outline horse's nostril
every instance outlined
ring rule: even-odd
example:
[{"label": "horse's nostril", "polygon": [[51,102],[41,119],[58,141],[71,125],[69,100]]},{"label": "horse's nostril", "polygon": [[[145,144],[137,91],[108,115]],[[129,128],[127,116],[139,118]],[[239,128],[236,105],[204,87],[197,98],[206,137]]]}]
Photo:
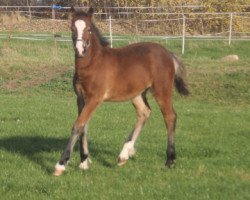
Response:
[{"label": "horse's nostril", "polygon": [[85,53],[86,53],[86,49],[84,48],[83,47],[80,51],[77,49],[76,48],[76,53],[78,57],[84,57]]}]

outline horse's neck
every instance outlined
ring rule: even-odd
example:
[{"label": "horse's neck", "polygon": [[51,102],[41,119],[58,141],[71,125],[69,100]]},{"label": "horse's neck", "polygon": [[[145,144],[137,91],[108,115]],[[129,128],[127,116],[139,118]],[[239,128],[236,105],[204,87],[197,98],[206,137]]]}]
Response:
[{"label": "horse's neck", "polygon": [[90,49],[91,47],[90,51],[92,59],[95,59],[96,56],[100,56],[101,52],[102,52],[103,48],[97,36],[93,33],[91,37]]}]

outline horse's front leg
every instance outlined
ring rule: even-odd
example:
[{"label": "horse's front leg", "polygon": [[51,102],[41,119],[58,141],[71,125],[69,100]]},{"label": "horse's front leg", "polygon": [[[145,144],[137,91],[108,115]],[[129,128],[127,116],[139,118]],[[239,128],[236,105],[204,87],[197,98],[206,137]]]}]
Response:
[{"label": "horse's front leg", "polygon": [[75,123],[72,129],[72,131],[71,136],[66,148],[59,161],[56,165],[55,167],[54,174],[55,176],[59,176],[65,171],[67,163],[69,160],[75,144],[80,135],[84,132],[84,128],[88,121],[91,115],[100,103],[100,101],[98,101],[95,99],[88,99],[86,102],[86,103]]},{"label": "horse's front leg", "polygon": [[[80,156],[81,162],[79,166],[79,168],[85,170],[89,168],[90,159],[89,158],[89,154],[87,138],[88,124],[87,122],[83,129],[83,131],[80,135]],[[79,117],[85,105],[85,101],[83,96],[81,92],[76,90],[77,97],[78,115]]]},{"label": "horse's front leg", "polygon": [[81,134],[80,139],[80,154],[81,162],[79,166],[80,169],[87,170],[89,168],[89,164],[91,161],[89,157],[88,143],[87,138],[87,133],[88,125],[87,123],[84,127],[83,133]]}]

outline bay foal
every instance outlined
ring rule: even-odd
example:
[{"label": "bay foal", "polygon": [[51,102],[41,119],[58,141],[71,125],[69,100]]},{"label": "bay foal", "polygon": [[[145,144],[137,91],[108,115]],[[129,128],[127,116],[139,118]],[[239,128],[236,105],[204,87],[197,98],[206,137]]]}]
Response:
[{"label": "bay foal", "polygon": [[100,104],[105,101],[121,102],[130,100],[135,108],[137,115],[137,121],[133,130],[124,145],[119,155],[118,161],[118,165],[123,165],[135,152],[134,146],[144,124],[149,117],[151,110],[146,98],[147,91],[150,90],[155,98],[161,110],[168,131],[167,154],[166,166],[171,166],[175,158],[175,150],[174,135],[176,120],[176,114],[173,108],[172,101],[173,86],[175,85],[177,90],[180,94],[187,95],[188,93],[187,85],[185,81],[185,69],[173,53],[168,51],[160,45],[152,43],[138,43],[120,48],[113,49],[108,47],[108,42],[103,38],[98,30],[92,22],[93,8],[90,8],[87,13],[72,8],[72,25],[71,23],[73,45],[75,50],[75,73],[73,82],[75,91],[77,97],[78,113],[78,117],[72,129],[71,137],[65,150],[55,167],[54,176],[60,176],[65,170],[66,165],[69,160],[76,142],[80,137],[80,150],[81,162],[79,167],[82,169],[88,169],[89,165],[89,153],[87,139],[87,125],[91,115]]}]

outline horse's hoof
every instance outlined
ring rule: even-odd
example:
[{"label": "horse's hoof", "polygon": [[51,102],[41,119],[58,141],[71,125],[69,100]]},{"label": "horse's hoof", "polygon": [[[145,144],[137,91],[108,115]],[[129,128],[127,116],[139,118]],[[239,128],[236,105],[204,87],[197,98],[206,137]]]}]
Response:
[{"label": "horse's hoof", "polygon": [[58,176],[62,175],[65,170],[65,166],[64,165],[60,165],[58,162],[55,167],[54,173],[53,174],[54,176]]},{"label": "horse's hoof", "polygon": [[123,159],[120,159],[119,157],[118,162],[118,166],[122,166],[126,164],[127,160]]},{"label": "horse's hoof", "polygon": [[174,166],[175,162],[174,160],[167,160],[165,164],[166,167],[171,168]]},{"label": "horse's hoof", "polygon": [[58,170],[56,168],[53,174],[55,176],[59,176],[63,174],[64,170]]},{"label": "horse's hoof", "polygon": [[80,163],[79,168],[83,170],[85,170],[89,169],[89,165],[92,161],[88,158],[86,160]]}]

